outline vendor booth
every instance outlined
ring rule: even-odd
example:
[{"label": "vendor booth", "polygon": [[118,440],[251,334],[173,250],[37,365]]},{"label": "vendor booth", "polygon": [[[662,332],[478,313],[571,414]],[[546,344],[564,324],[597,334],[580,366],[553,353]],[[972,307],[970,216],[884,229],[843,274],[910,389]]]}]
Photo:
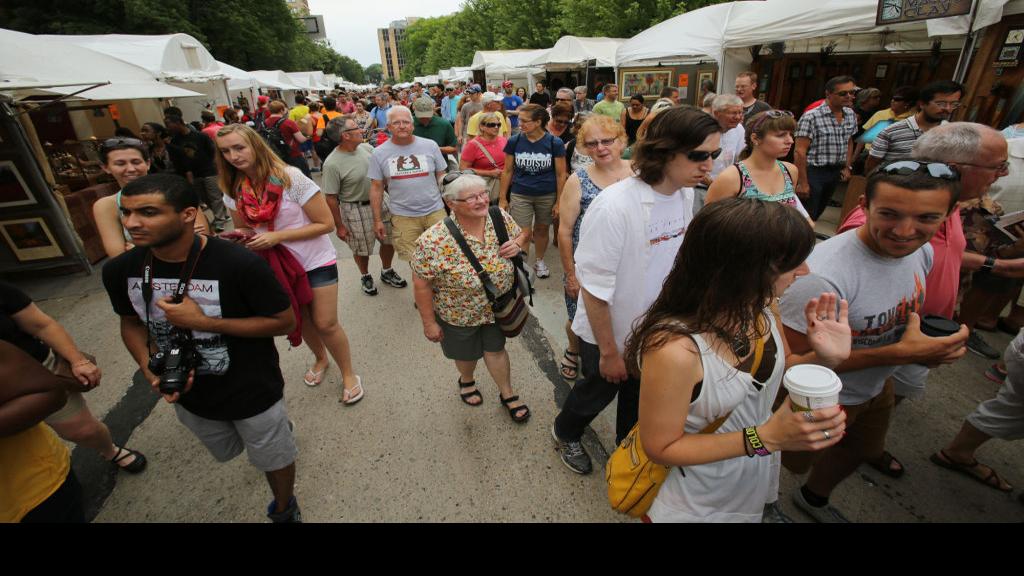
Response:
[{"label": "vendor booth", "polygon": [[500,84],[505,81],[512,81],[516,87],[525,87],[528,93],[533,92],[535,80],[543,77],[543,68],[530,64],[531,61],[546,54],[550,49],[531,50],[476,51],[471,68],[473,72],[473,81],[483,86],[490,84]]},{"label": "vendor booth", "polygon": [[292,83],[291,79],[282,70],[256,70],[248,73],[256,79],[259,84],[262,93],[267,94],[270,98],[283,100],[290,105],[294,103],[294,97],[302,88]]},{"label": "vendor booth", "polygon": [[459,81],[466,82],[470,82],[473,77],[472,67],[455,67],[439,71],[439,80],[446,83]]},{"label": "vendor booth", "polygon": [[544,68],[548,89],[553,93],[563,86],[572,89],[578,86],[588,86],[588,97],[593,98],[603,84],[616,83],[614,70],[616,50],[626,39],[600,37],[588,38],[570,36],[564,36],[557,41],[553,47],[532,60],[529,65]]}]

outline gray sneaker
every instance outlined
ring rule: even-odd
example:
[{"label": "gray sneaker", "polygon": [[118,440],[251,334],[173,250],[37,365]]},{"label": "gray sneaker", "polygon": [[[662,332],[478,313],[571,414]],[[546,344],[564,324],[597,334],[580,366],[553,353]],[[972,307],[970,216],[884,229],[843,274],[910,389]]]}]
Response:
[{"label": "gray sneaker", "polygon": [[1001,355],[999,351],[990,346],[977,331],[971,331],[970,335],[967,342],[967,346],[970,351],[978,355],[992,359],[999,359]]},{"label": "gray sneaker", "polygon": [[796,488],[792,496],[794,504],[818,523],[851,523],[839,511],[830,505],[826,505],[822,507],[816,507],[807,502],[803,496],[800,488]]},{"label": "gray sneaker", "polygon": [[552,424],[551,433],[556,444],[556,448],[564,465],[574,472],[583,475],[589,474],[592,470],[592,464],[589,455],[587,454],[580,441],[563,441],[556,435],[554,424]]},{"label": "gray sneaker", "polygon": [[378,291],[374,284],[373,276],[368,274],[362,276],[360,281],[361,283],[362,291],[366,294],[372,296],[377,295]]},{"label": "gray sneaker", "polygon": [[276,505],[272,500],[268,506],[267,517],[274,523],[302,523],[301,511],[298,506],[296,498],[293,496],[289,502],[288,506],[283,512],[274,512]]},{"label": "gray sneaker", "polygon": [[380,278],[383,283],[396,288],[403,288],[407,286],[407,282],[392,269],[381,272]]},{"label": "gray sneaker", "polygon": [[794,521],[784,513],[782,511],[777,501],[776,502],[766,503],[763,510],[762,523],[794,523]]}]

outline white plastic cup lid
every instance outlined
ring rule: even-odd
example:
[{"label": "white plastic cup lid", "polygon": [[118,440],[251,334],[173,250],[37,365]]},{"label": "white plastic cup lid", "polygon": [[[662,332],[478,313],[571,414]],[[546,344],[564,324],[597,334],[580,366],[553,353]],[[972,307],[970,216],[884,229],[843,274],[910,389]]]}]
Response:
[{"label": "white plastic cup lid", "polygon": [[791,367],[787,370],[784,377],[784,385],[790,392],[808,397],[823,397],[837,394],[842,388],[842,383],[838,376],[831,369],[821,366],[808,364]]}]

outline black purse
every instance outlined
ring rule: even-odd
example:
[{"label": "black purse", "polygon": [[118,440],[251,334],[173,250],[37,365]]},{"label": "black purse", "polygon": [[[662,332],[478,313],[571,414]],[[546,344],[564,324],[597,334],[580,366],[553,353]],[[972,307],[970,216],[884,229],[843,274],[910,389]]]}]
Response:
[{"label": "black purse", "polygon": [[[529,315],[526,300],[532,306],[533,288],[523,263],[521,254],[512,258],[514,279],[512,288],[504,294],[499,294],[489,275],[482,267],[458,227],[450,217],[445,217],[445,223],[449,230],[480,279],[487,297],[491,304],[496,323],[506,337],[514,337],[520,334]],[[499,208],[492,206],[489,210],[489,214],[500,246],[509,240],[506,224]]]}]

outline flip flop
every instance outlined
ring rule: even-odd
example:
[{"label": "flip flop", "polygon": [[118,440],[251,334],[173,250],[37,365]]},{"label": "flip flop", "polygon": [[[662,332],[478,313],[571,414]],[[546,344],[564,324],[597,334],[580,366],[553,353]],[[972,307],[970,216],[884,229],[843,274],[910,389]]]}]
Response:
[{"label": "flip flop", "polygon": [[976,459],[972,459],[972,463],[960,463],[953,461],[942,449],[938,452],[931,455],[929,459],[933,463],[941,467],[957,472],[970,478],[986,486],[997,490],[1006,493],[1012,492],[1012,486],[1006,489],[1002,488],[1003,481],[993,468],[989,466],[989,473],[983,477],[970,471],[976,469],[980,464]]},{"label": "flip flop", "polygon": [[313,371],[311,367],[305,374],[303,380],[305,385],[309,387],[314,387],[319,385],[322,381],[327,368],[320,371]]},{"label": "flip flop", "polygon": [[[351,406],[360,401],[364,395],[364,390],[362,385],[360,376],[356,375],[357,384],[350,389],[344,389],[342,397],[340,400],[343,404]],[[358,390],[358,392],[354,391]]]},{"label": "flip flop", "polygon": [[[869,465],[881,473],[895,479],[902,477],[905,472],[905,466],[888,451],[886,450],[879,458],[868,462]],[[899,465],[899,469],[893,469],[892,465],[894,462]]]}]

